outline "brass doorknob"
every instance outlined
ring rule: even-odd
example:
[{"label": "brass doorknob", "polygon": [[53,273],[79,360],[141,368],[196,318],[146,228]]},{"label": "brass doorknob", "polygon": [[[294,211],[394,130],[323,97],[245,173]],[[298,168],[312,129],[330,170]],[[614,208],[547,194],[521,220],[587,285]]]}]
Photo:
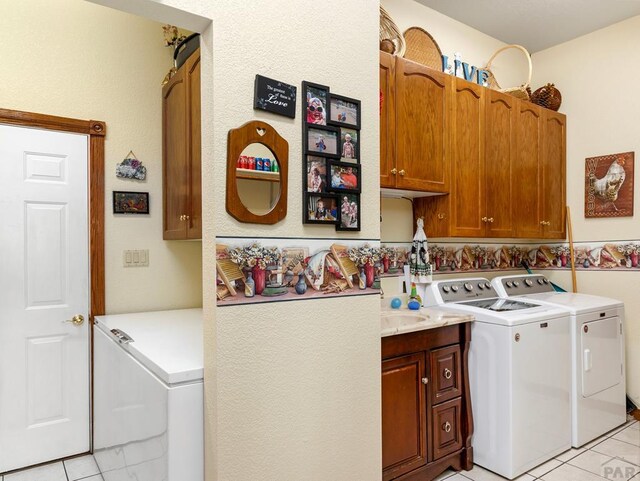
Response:
[{"label": "brass doorknob", "polygon": [[423,377],[421,380],[423,384],[426,384],[424,385],[428,384],[428,379],[427,377]]},{"label": "brass doorknob", "polygon": [[489,223],[493,223],[494,222],[494,218],[490,217],[492,218],[489,218],[487,219]]},{"label": "brass doorknob", "polygon": [[69,323],[71,323],[77,326],[83,325],[84,319],[83,315],[79,314],[74,316],[70,319],[62,322]]},{"label": "brass doorknob", "polygon": [[403,169],[398,172],[400,176],[404,176],[406,173],[404,169]]},{"label": "brass doorknob", "polygon": [[391,170],[391,174],[395,175],[397,174],[397,170],[396,168],[392,168]]},{"label": "brass doorknob", "polygon": [[481,218],[482,222],[487,222],[488,220],[488,219],[486,216]]}]

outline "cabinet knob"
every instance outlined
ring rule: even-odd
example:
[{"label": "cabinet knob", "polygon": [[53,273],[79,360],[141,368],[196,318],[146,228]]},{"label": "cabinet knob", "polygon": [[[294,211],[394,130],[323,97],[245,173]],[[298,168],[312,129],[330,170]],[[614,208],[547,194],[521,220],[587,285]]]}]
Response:
[{"label": "cabinet knob", "polygon": [[482,222],[487,222],[488,220],[488,219],[486,216],[481,218]]},{"label": "cabinet knob", "polygon": [[540,225],[544,225],[543,226],[545,225],[545,221],[543,220],[544,221],[540,221]]},{"label": "cabinet knob", "polygon": [[428,379],[427,377],[423,377],[421,380],[423,384],[427,385],[428,383]]},{"label": "cabinet knob", "polygon": [[451,423],[447,421],[447,422],[442,425],[442,429],[447,433],[448,433],[451,431],[452,427]]},{"label": "cabinet knob", "polygon": [[185,220],[189,220],[190,218],[190,216],[189,215],[185,215]]},{"label": "cabinet knob", "polygon": [[395,175],[397,174],[397,170],[396,168],[392,168],[391,170],[391,174]]},{"label": "cabinet knob", "polygon": [[492,217],[487,219],[489,223],[493,223],[494,222],[494,218]]},{"label": "cabinet knob", "polygon": [[445,219],[446,215],[443,213],[438,213],[437,216],[438,219],[441,220]]},{"label": "cabinet knob", "polygon": [[452,371],[450,369],[446,368],[445,367],[443,375],[446,380],[451,379],[452,375]]},{"label": "cabinet knob", "polygon": [[403,169],[398,172],[400,176],[405,176],[406,173],[404,169]]}]

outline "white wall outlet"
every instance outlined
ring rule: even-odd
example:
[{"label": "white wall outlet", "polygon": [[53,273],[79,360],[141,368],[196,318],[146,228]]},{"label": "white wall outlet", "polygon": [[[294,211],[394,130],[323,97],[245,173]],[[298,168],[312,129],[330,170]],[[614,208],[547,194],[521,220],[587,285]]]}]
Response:
[{"label": "white wall outlet", "polygon": [[123,251],[123,267],[149,267],[149,252],[148,248],[143,250],[127,250]]}]

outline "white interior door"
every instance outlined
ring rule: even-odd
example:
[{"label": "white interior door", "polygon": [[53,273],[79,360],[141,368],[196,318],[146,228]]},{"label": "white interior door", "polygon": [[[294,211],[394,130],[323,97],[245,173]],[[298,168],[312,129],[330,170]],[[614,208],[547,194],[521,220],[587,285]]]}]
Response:
[{"label": "white interior door", "polygon": [[[0,448],[0,473],[63,457],[88,451],[90,406],[89,387],[89,294],[87,182],[88,137],[83,135],[0,125]],[[77,315],[84,316],[84,323],[77,325],[66,321]]]}]

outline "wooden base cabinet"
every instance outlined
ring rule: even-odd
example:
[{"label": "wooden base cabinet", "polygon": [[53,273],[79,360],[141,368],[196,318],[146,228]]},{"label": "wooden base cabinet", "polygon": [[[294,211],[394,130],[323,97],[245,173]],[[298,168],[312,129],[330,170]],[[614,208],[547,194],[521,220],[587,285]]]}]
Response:
[{"label": "wooden base cabinet", "polygon": [[471,444],[473,425],[468,376],[468,354],[470,339],[470,323],[382,338],[382,441],[383,481],[395,480],[430,481],[450,467],[456,470],[470,470],[473,466],[473,456]]},{"label": "wooden base cabinet", "polygon": [[201,210],[201,139],[200,76],[200,50],[192,54],[163,88],[162,94],[163,114],[163,239],[168,240],[200,239],[202,235]]}]

